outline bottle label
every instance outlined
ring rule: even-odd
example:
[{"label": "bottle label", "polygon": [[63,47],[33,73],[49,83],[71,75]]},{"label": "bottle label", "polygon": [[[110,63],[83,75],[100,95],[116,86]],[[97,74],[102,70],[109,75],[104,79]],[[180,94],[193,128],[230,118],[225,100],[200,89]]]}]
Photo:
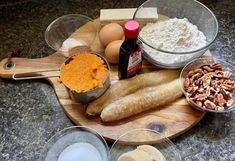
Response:
[{"label": "bottle label", "polygon": [[142,53],[140,47],[139,49],[130,54],[130,56],[128,64],[127,73],[127,77],[128,77],[134,74],[139,71],[142,65]]}]

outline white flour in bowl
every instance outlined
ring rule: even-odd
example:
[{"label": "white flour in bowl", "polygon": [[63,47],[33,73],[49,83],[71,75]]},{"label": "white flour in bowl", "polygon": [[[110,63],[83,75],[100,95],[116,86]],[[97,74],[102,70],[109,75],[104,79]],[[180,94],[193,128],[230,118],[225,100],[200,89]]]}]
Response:
[{"label": "white flour in bowl", "polygon": [[[200,31],[198,30],[197,26],[196,26],[189,22],[187,18],[180,19],[176,18],[175,18],[164,21],[160,21],[155,23],[149,23],[145,26],[142,29],[140,33],[140,37],[149,44],[154,47],[160,49],[168,51],[177,52],[181,52],[192,51],[200,48],[206,45],[206,38],[204,34]],[[146,48],[146,52],[157,61],[162,62],[167,64],[178,63],[186,60],[191,58],[195,55],[193,54],[177,55],[168,54],[160,52],[156,52],[155,50]]]}]

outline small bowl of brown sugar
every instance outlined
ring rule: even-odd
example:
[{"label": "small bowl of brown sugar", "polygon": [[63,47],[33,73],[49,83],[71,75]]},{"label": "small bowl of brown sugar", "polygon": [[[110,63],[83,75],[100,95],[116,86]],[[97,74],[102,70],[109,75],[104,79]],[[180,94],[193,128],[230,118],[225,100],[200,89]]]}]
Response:
[{"label": "small bowl of brown sugar", "polygon": [[227,112],[231,111],[235,109],[235,73],[233,65],[229,63],[222,60],[211,58],[200,58],[194,60],[190,62],[182,69],[180,77],[181,85],[184,94],[189,104],[197,109],[210,112],[215,112],[220,113]]}]

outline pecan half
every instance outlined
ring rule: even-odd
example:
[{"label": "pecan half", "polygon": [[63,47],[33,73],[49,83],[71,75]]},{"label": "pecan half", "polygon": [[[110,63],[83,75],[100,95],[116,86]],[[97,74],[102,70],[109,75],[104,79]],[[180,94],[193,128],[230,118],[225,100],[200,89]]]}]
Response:
[{"label": "pecan half", "polygon": [[223,78],[223,74],[217,73],[219,74],[214,74],[213,76],[217,78]]},{"label": "pecan half", "polygon": [[194,97],[197,93],[197,91],[199,87],[198,86],[194,86],[192,91],[191,96]]},{"label": "pecan half", "polygon": [[203,74],[204,73],[198,73],[194,74],[191,78],[191,80],[195,80],[200,78]]},{"label": "pecan half", "polygon": [[195,74],[193,70],[192,70],[188,72],[187,76],[190,78]]},{"label": "pecan half", "polygon": [[233,74],[229,71],[224,71],[223,74],[223,78],[229,79],[232,75]]},{"label": "pecan half", "polygon": [[202,73],[203,72],[202,69],[198,68],[194,70],[194,73]]},{"label": "pecan half", "polygon": [[218,92],[215,87],[210,87],[210,89],[211,93],[215,93],[214,94],[218,93]]},{"label": "pecan half", "polygon": [[222,65],[217,63],[213,64],[211,64],[210,67],[215,70],[222,70]]},{"label": "pecan half", "polygon": [[210,84],[211,87],[215,87],[217,85],[217,81],[216,80],[212,80]]},{"label": "pecan half", "polygon": [[213,102],[215,101],[215,97],[211,95],[207,97],[208,99],[209,100]]},{"label": "pecan half", "polygon": [[226,102],[226,106],[229,107],[233,105],[234,103],[234,99],[230,99]]},{"label": "pecan half", "polygon": [[233,91],[235,87],[231,85],[226,84],[222,84],[221,87],[222,88],[228,91],[232,92]]},{"label": "pecan half", "polygon": [[206,96],[210,96],[211,92],[210,88],[212,87],[208,86],[206,89],[206,94],[205,92]]},{"label": "pecan half", "polygon": [[196,101],[196,104],[200,107],[202,107],[203,103],[200,101]]},{"label": "pecan half", "polygon": [[234,86],[235,84],[235,82],[230,80],[226,80],[222,83]]},{"label": "pecan half", "polygon": [[195,81],[195,85],[202,85],[203,81],[203,77],[200,78]]},{"label": "pecan half", "polygon": [[184,88],[188,89],[187,88],[189,87],[190,83],[190,79],[187,77],[184,81]]},{"label": "pecan half", "polygon": [[232,93],[229,92],[224,89],[221,88],[220,92],[226,100],[228,100],[232,98]]},{"label": "pecan half", "polygon": [[216,105],[212,102],[208,100],[207,99],[204,103],[204,104],[206,108],[214,110],[216,107]]},{"label": "pecan half", "polygon": [[205,94],[196,94],[194,98],[196,101],[202,101],[206,99],[207,97],[207,95]]},{"label": "pecan half", "polygon": [[216,106],[215,110],[220,111],[224,110],[224,107],[220,106]]},{"label": "pecan half", "polygon": [[202,87],[198,89],[199,94],[200,93],[203,93],[204,91],[204,87],[203,89]]},{"label": "pecan half", "polygon": [[226,100],[224,98],[222,94],[217,94],[216,97],[215,101],[217,102],[219,106],[224,106],[226,104]]},{"label": "pecan half", "polygon": [[209,66],[211,65],[203,65],[202,68],[203,69],[207,71],[207,72],[211,72],[216,71]]},{"label": "pecan half", "polygon": [[193,92],[193,87],[189,86],[191,87],[189,87],[185,90],[190,94],[194,93]]},{"label": "pecan half", "polygon": [[204,87],[210,85],[211,79],[211,74],[207,73],[209,74],[206,74],[204,75],[202,80],[203,84]]}]

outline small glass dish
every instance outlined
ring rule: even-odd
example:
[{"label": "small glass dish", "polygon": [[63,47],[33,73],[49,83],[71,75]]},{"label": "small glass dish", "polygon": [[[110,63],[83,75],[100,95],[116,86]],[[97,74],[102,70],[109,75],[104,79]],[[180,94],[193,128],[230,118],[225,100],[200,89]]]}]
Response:
[{"label": "small glass dish", "polygon": [[[181,156],[178,150],[172,142],[162,134],[154,130],[148,129],[142,128],[144,129],[137,129],[131,130],[127,132],[121,136],[115,141],[110,150],[110,161],[117,161],[120,156],[125,153],[136,149],[138,146],[143,145],[150,145],[156,148],[161,152],[164,157],[166,161],[182,161]],[[134,139],[138,138],[139,142],[131,142],[132,139],[136,138]]]},{"label": "small glass dish", "polygon": [[[95,131],[87,127],[81,126],[74,126],[65,129],[57,133],[50,139],[49,140],[42,150],[39,158],[38,161],[66,161],[79,160],[100,161],[108,161],[109,155],[109,149],[107,144],[104,138],[99,134]],[[89,155],[92,153],[94,155]]]},{"label": "small glass dish", "polygon": [[[74,48],[78,46],[87,46],[89,47],[94,41],[97,34],[97,26],[94,21],[90,18],[84,15],[78,14],[69,14],[60,17],[54,20],[47,28],[45,32],[45,40],[48,45],[49,46],[56,51],[61,51],[64,55],[68,55],[69,50]],[[83,27],[84,25],[88,25],[90,27]]]},{"label": "small glass dish", "polygon": [[[150,13],[145,11],[146,8],[156,8],[158,13],[158,18],[162,19],[162,20],[170,18],[187,18],[192,24],[196,25],[201,32],[203,32],[206,38],[206,44],[200,48],[194,50],[188,51],[177,52],[173,51],[164,50],[155,46],[151,41],[151,39],[144,38],[140,35],[138,38],[141,47],[143,51],[143,57],[148,61],[154,65],[160,67],[170,69],[174,69],[181,68],[189,62],[194,59],[199,57],[205,53],[216,38],[218,33],[218,23],[216,18],[212,11],[203,4],[195,0],[148,0],[138,7],[134,14],[133,19],[137,20],[141,20],[141,17],[147,17]],[[156,19],[154,19],[150,22],[156,22]]]},{"label": "small glass dish", "polygon": [[[233,104],[230,108],[222,110],[214,110],[206,108],[201,107],[196,104],[195,102],[190,99],[184,88],[184,84],[185,78],[189,71],[200,67],[203,65],[210,64],[218,63],[222,65],[222,69],[225,71],[230,71],[232,74],[231,78],[234,82],[235,78],[235,71],[233,65],[229,63],[222,60],[208,57],[209,58],[200,58],[193,60],[186,65],[182,70],[180,76],[180,80],[181,88],[189,104],[193,107],[199,110],[204,111],[210,112],[219,113],[229,112],[235,110],[235,103],[233,103]],[[235,92],[233,92],[232,95],[233,99],[235,99]]]}]

